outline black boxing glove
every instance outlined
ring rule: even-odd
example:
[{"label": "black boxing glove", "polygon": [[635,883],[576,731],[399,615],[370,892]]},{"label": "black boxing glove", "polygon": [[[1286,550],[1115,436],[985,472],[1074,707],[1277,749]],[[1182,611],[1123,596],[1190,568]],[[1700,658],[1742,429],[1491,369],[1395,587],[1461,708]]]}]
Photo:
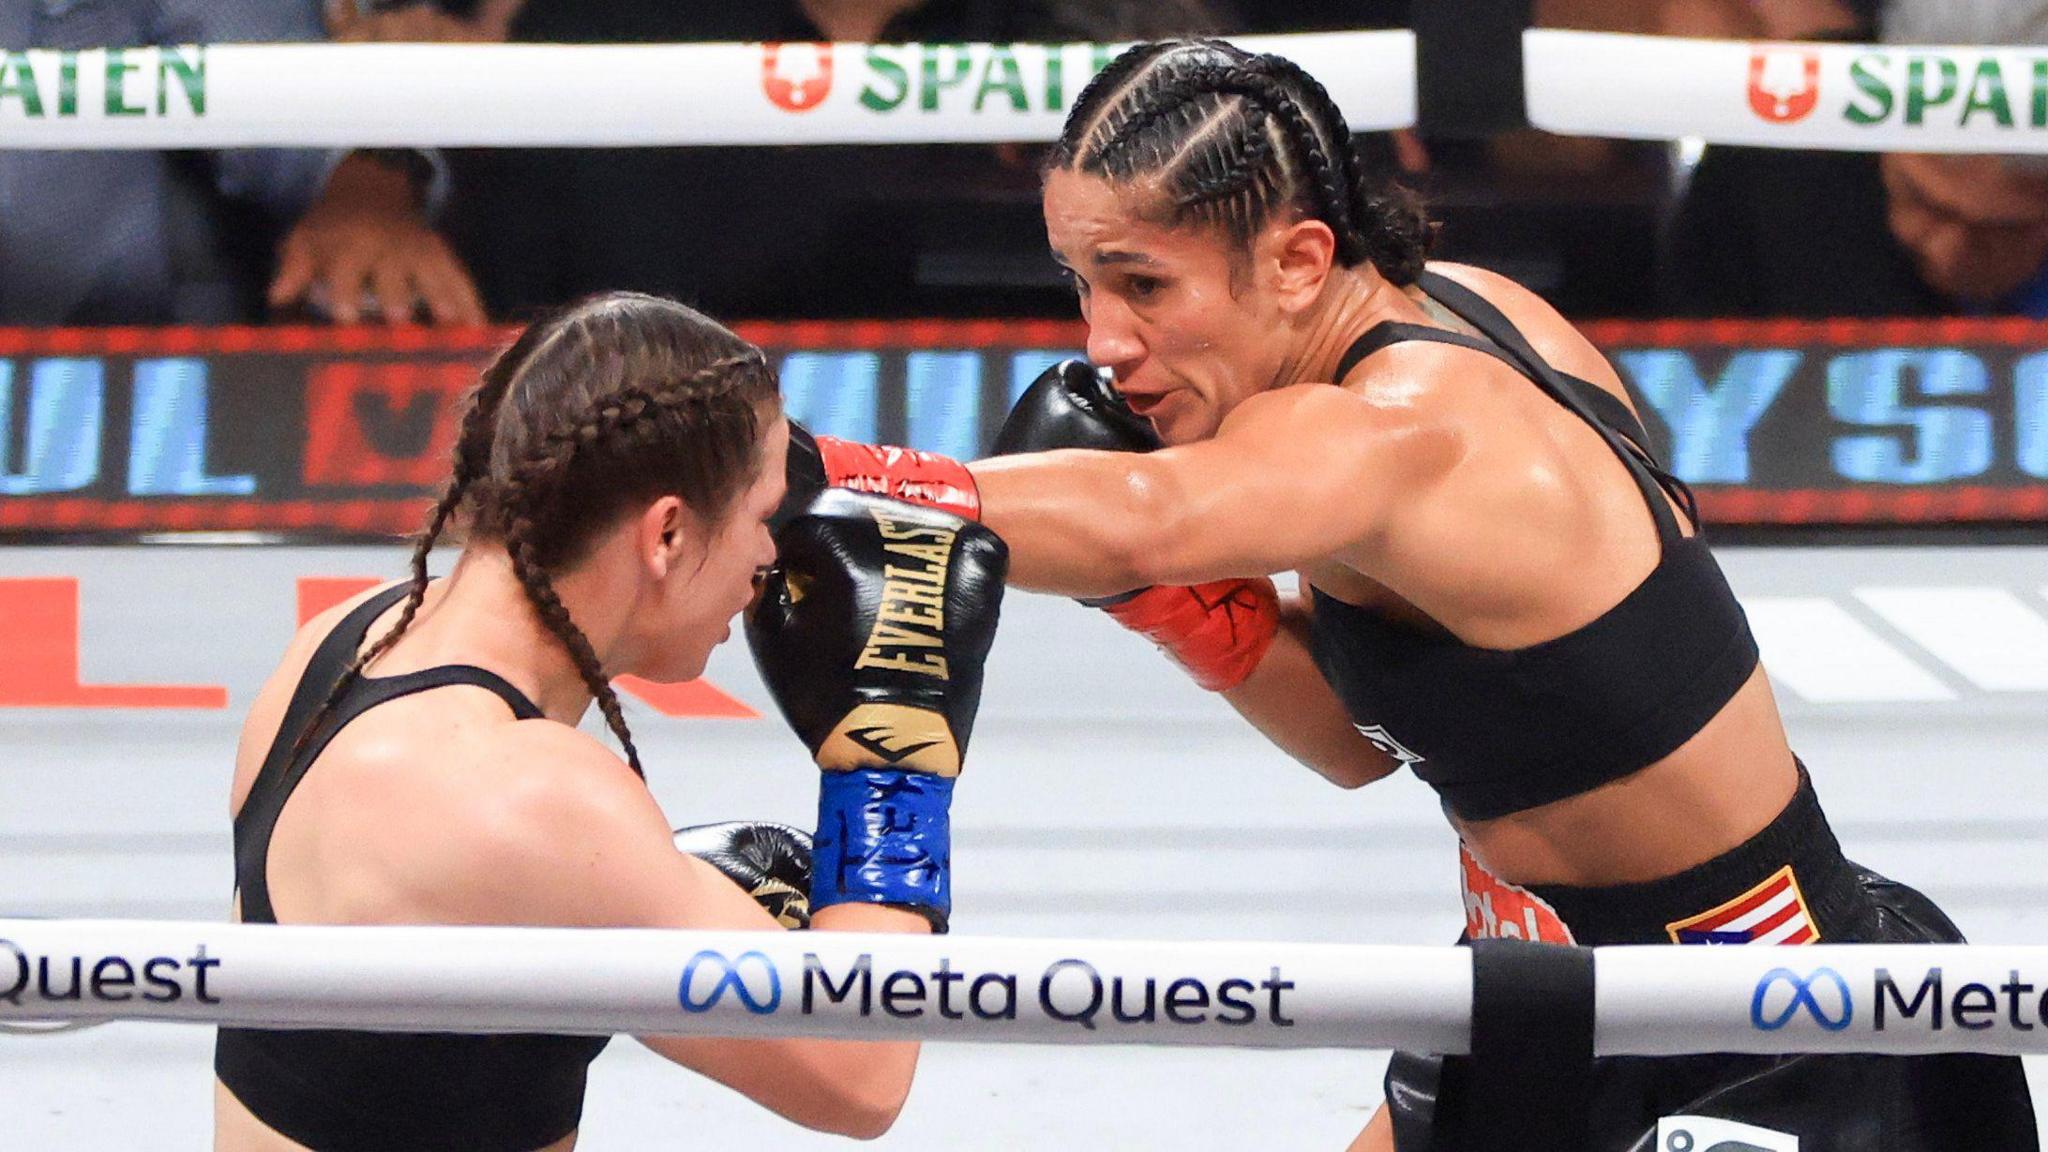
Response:
[{"label": "black boxing glove", "polygon": [[1136,415],[1095,366],[1081,360],[1067,359],[1050,367],[1019,397],[995,439],[993,456],[1068,448],[1114,451],[1151,452],[1162,444],[1150,421]]},{"label": "black boxing glove", "polygon": [[793,420],[788,421],[790,439],[785,472],[787,493],[771,524],[778,530],[827,488],[845,488],[937,508],[970,520],[980,519],[978,486],[964,464],[949,457],[901,447],[869,445],[825,435],[815,435]]},{"label": "black boxing glove", "polygon": [[[1279,631],[1277,591],[1269,578],[1219,580],[1191,587],[1155,586],[1082,602],[1105,611],[1122,626],[1149,639],[1185,668],[1200,686],[1213,691],[1225,691],[1248,679]],[[1064,360],[1046,370],[1018,399],[997,437],[994,450],[997,455],[1068,448],[1139,452],[1155,451],[1162,444],[1150,422],[1132,412],[1096,367],[1080,360]]]},{"label": "black boxing glove", "polygon": [[708,862],[741,888],[784,927],[793,930],[810,927],[809,895],[812,867],[812,838],[798,828],[771,822],[732,821],[675,830],[674,843],[678,850]]},{"label": "black boxing glove", "polygon": [[943,931],[950,907],[950,801],[978,709],[984,661],[993,641],[1007,567],[1007,547],[988,529],[938,510],[834,489],[818,497],[777,533],[778,558],[746,623],[746,633],[758,669],[782,713],[823,771],[811,893],[812,909],[848,902],[886,903],[918,909]]}]

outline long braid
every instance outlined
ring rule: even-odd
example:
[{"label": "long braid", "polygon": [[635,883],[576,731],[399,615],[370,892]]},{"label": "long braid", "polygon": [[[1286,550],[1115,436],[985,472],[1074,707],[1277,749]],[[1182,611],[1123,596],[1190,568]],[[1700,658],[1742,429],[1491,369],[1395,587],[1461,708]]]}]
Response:
[{"label": "long braid", "polygon": [[497,412],[525,357],[520,355],[522,338],[484,378],[471,395],[459,427],[450,482],[436,502],[414,544],[410,560],[409,589],[404,605],[392,628],[350,661],[311,719],[301,729],[294,743],[293,756],[301,755],[309,741],[371,661],[390,649],[411,625],[423,603],[429,582],[428,559],[432,548],[477,479],[487,469]]},{"label": "long braid", "polygon": [[585,685],[597,703],[610,729],[620,742],[629,766],[638,777],[645,775],[619,701],[586,635],[577,627],[559,597],[545,568],[538,563],[531,522],[523,518],[514,518],[504,541],[516,574],[541,621],[566,647]]},{"label": "long braid", "polygon": [[475,393],[463,418],[457,442],[451,480],[434,507],[412,553],[410,588],[400,615],[392,627],[360,656],[350,671],[352,676],[395,644],[412,623],[422,605],[429,581],[428,558],[431,550],[450,519],[468,495],[470,487],[487,470],[497,413],[517,373],[509,371],[487,377]]}]

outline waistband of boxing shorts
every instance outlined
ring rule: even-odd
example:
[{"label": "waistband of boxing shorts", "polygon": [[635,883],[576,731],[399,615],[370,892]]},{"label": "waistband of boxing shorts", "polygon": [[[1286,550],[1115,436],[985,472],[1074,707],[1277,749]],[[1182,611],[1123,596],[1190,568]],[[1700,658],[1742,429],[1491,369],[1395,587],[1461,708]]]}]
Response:
[{"label": "waistband of boxing shorts", "polygon": [[1796,793],[1777,817],[1748,841],[1702,864],[1656,881],[1614,886],[1512,885],[1492,877],[1461,847],[1469,935],[1529,938],[1590,946],[1687,943],[1808,943],[1847,938],[1867,901],[1855,871],[1844,856],[1820,806],[1804,765],[1799,763]]}]

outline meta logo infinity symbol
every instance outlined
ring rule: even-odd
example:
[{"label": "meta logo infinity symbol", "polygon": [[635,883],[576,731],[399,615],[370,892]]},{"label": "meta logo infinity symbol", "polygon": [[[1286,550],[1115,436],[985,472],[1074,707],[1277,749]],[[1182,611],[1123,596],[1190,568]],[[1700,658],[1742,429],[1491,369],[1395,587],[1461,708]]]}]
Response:
[{"label": "meta logo infinity symbol", "polygon": [[[716,950],[704,950],[695,954],[684,967],[679,984],[678,1002],[685,1012],[699,1014],[708,1011],[718,1004],[728,990],[751,1014],[764,1015],[777,1011],[782,994],[779,974],[773,962],[762,952],[751,950],[730,959]],[[757,996],[742,972],[751,963],[765,975],[766,997]],[[707,976],[699,978],[700,968]]]},{"label": "meta logo infinity symbol", "polygon": [[[1789,969],[1780,967],[1770,970],[1759,980],[1752,999],[1751,1016],[1753,1025],[1761,1031],[1776,1031],[1787,1025],[1803,1008],[1820,1027],[1828,1031],[1840,1031],[1849,1025],[1853,1017],[1853,1006],[1849,988],[1843,977],[1833,969],[1823,967],[1804,977]],[[1772,992],[1781,983],[1791,990],[1790,998],[1774,1016],[1766,1016],[1767,1001],[1773,1000]],[[1839,1000],[1839,1013],[1831,1013],[1821,1002],[1815,991],[1817,984],[1823,988],[1831,985]]]}]

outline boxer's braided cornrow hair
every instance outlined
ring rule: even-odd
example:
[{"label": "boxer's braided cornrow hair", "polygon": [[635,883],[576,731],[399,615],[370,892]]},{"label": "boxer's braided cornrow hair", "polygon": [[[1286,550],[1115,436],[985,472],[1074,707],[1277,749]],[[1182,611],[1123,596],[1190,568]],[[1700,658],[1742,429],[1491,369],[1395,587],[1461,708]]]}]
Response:
[{"label": "boxer's braided cornrow hair", "polygon": [[589,642],[554,591],[550,571],[572,560],[615,510],[637,499],[675,493],[708,523],[722,515],[758,466],[760,418],[778,402],[775,379],[760,351],[699,313],[673,302],[631,293],[612,293],[557,311],[535,322],[486,370],[462,417],[450,479],[413,547],[409,593],[395,625],[353,660],[297,742],[301,750],[366,666],[393,646],[411,625],[428,589],[427,556],[445,528],[466,508],[474,537],[502,542],[539,619],[564,645],[637,774],[642,769],[619,703]]},{"label": "boxer's braided cornrow hair", "polygon": [[1222,227],[1241,245],[1285,207],[1327,224],[1337,240],[1337,259],[1348,267],[1369,261],[1395,284],[1411,283],[1424,264],[1432,238],[1431,227],[1414,197],[1396,185],[1369,185],[1343,117],[1322,85],[1292,62],[1275,55],[1252,56],[1221,40],[1144,43],[1125,52],[1083,90],[1046,165],[1097,175],[1121,183],[1146,181],[1155,187],[1168,225],[1197,221]]},{"label": "boxer's braided cornrow hair", "polygon": [[370,661],[389,649],[410,626],[424,600],[429,581],[428,556],[441,533],[468,496],[472,485],[487,472],[497,412],[519,369],[530,359],[534,348],[558,338],[563,328],[534,325],[488,369],[467,403],[454,451],[451,479],[431,511],[426,524],[417,537],[411,556],[408,597],[394,626],[363,652],[346,672],[341,692]]}]

